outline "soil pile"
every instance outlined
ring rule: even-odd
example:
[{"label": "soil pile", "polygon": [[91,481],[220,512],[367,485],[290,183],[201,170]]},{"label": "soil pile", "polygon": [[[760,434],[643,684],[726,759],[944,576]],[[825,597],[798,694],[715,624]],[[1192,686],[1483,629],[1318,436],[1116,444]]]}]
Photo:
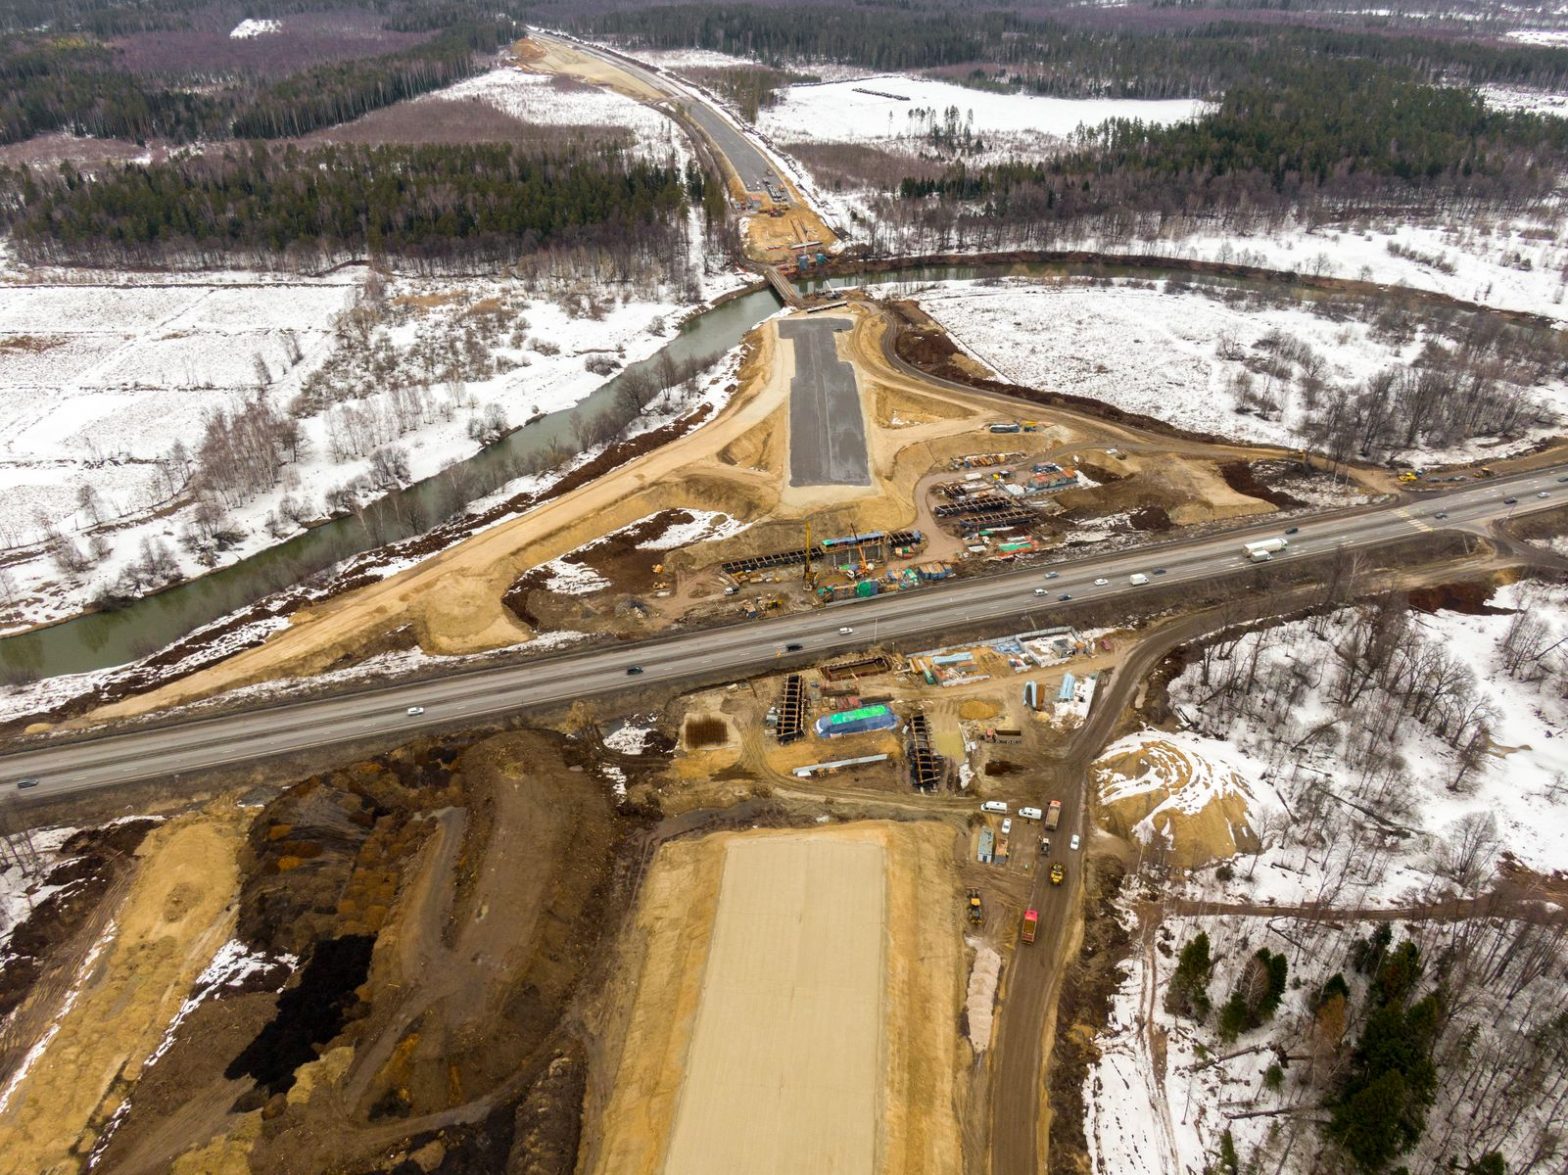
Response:
[{"label": "soil pile", "polygon": [[1090,767],[1091,779],[1098,788],[1102,823],[1118,836],[1143,841],[1152,853],[1167,853],[1172,864],[1184,869],[1261,849],[1251,815],[1252,791],[1241,775],[1230,765],[1206,757],[1194,748],[1154,734],[1134,736],[1113,746]]}]

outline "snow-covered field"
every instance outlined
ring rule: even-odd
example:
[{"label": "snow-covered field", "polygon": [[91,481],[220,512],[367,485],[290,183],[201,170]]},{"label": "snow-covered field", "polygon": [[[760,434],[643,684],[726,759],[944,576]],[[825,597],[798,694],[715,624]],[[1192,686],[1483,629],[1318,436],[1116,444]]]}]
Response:
[{"label": "snow-covered field", "polygon": [[1497,109],[1522,111],[1568,117],[1568,94],[1556,93],[1520,87],[1490,85],[1479,89],[1485,103]]},{"label": "snow-covered field", "polygon": [[[243,538],[217,556],[220,564],[253,553],[298,529],[278,513],[284,498],[303,504],[306,517],[328,513],[322,496],[368,471],[369,453],[342,453],[349,409],[388,416],[392,394],[384,364],[403,381],[437,355],[418,388],[425,405],[389,431],[407,458],[407,478],[424,478],[477,451],[468,423],[494,403],[509,426],[577,403],[607,378],[584,366],[596,357],[619,366],[657,351],[691,307],[675,289],[638,297],[587,282],[538,294],[510,279],[393,279],[378,303],[367,344],[358,343],[340,315],[362,301],[366,271],[353,269],[327,279],[279,281],[241,274],[135,284],[128,276],[106,272],[75,284],[10,285],[0,304],[0,549],[29,549],[36,557],[11,566],[0,601],[0,628],[12,628],[77,612],[133,558],[145,537],[164,538],[188,576],[203,568],[178,542],[188,511],[152,518],[182,487],[184,471],[166,460],[177,441],[194,456],[210,413],[233,410],[258,394],[260,361],[270,378],[260,394],[282,414],[312,378],[345,387],[357,383],[344,400],[304,418],[301,459],[285,467],[279,485],[230,510]],[[72,582],[41,549],[51,528],[80,545],[99,535],[110,550]],[[735,282],[720,274],[707,287],[720,292]]]},{"label": "snow-covered field", "polygon": [[[1229,881],[1200,873],[1188,881],[1194,895],[1216,900],[1390,905],[1480,884],[1504,848],[1523,865],[1546,873],[1568,865],[1568,704],[1556,684],[1565,668],[1564,649],[1553,642],[1568,636],[1568,588],[1523,583],[1499,589],[1491,601],[1503,614],[1411,613],[1399,647],[1412,652],[1389,669],[1401,673],[1394,687],[1363,681],[1365,667],[1346,668],[1346,656],[1368,633],[1367,615],[1355,610],[1255,631],[1202,653],[1169,687],[1174,710],[1192,729],[1179,735],[1188,754],[1222,763],[1245,780],[1264,852]],[[1454,850],[1468,825],[1493,819],[1480,876],[1455,877]],[[1168,740],[1165,731],[1131,737]],[[1509,661],[1520,661],[1516,677],[1508,674]],[[1408,704],[1396,694],[1418,691]]]},{"label": "snow-covered field", "polygon": [[[946,282],[919,292],[921,306],[944,326],[958,344],[1009,382],[1093,398],[1188,429],[1272,444],[1301,445],[1309,414],[1300,380],[1275,379],[1259,368],[1273,355],[1301,343],[1319,381],[1350,387],[1382,371],[1412,364],[1428,340],[1421,330],[1405,343],[1380,338],[1365,321],[1336,321],[1296,307],[1234,305],[1209,294],[1128,283],[1105,285],[1080,281],[1047,283],[1011,280]],[[1568,385],[1559,380],[1530,392],[1549,420],[1568,412]],[[1434,462],[1459,460],[1480,452],[1496,456],[1500,449],[1483,441],[1441,450],[1415,450],[1410,456]],[[1528,429],[1512,443],[1518,448],[1554,431],[1554,424],[1544,422]]]},{"label": "snow-covered field", "polygon": [[615,91],[574,81],[530,73],[509,66],[492,70],[415,100],[437,99],[486,103],[531,125],[593,126],[623,129],[630,133],[636,151],[647,158],[659,160],[673,152],[683,161],[689,157],[689,147],[672,118]]},{"label": "snow-covered field", "polygon": [[793,85],[781,92],[781,101],[759,113],[757,128],[776,142],[810,141],[864,143],[921,154],[953,155],[952,136],[968,141],[963,157],[975,162],[1053,152],[1081,126],[1094,126],[1114,118],[1136,119],[1160,126],[1196,117],[1205,104],[1194,100],[1061,99],[1018,93],[980,91],[934,79],[899,75],[883,75],[819,84]]},{"label": "snow-covered field", "polygon": [[[1508,1107],[1509,1085],[1528,1076],[1524,1060],[1562,1004],[1552,927],[1505,918],[1444,921],[1449,899],[1488,891],[1504,855],[1545,874],[1568,867],[1568,708],[1560,684],[1566,666],[1554,642],[1568,635],[1568,588],[1523,583],[1498,590],[1490,603],[1516,612],[1410,614],[1402,631],[1392,613],[1368,627],[1351,610],[1251,633],[1202,653],[1170,684],[1171,702],[1192,730],[1136,734],[1109,749],[1108,756],[1164,742],[1192,766],[1191,812],[1222,790],[1242,795],[1264,851],[1192,873],[1156,871],[1163,910],[1140,913],[1142,935],[1125,967],[1084,1093],[1094,1170],[1101,1173],[1198,1171],[1213,1163],[1228,1129],[1243,1163],[1291,1175],[1324,1169],[1318,1129],[1295,1118],[1316,1118],[1365,1014],[1367,980],[1350,966],[1350,946],[1373,928],[1368,912],[1393,908],[1410,912],[1393,923],[1395,941],[1414,939],[1430,969],[1440,959],[1455,999],[1437,1050],[1441,1084],[1410,1170],[1443,1170],[1439,1155],[1499,1149],[1519,1171],[1553,1112],[1539,1095]],[[1208,987],[1216,1012],[1235,987],[1244,963],[1261,946],[1288,956],[1290,982],[1278,1012],[1260,1027],[1222,1040],[1214,1013],[1202,1023],[1168,1012],[1163,1003],[1181,949],[1200,931],[1208,934],[1216,964]],[[1337,971],[1350,983],[1348,1034],[1334,1056],[1310,1057],[1323,1044],[1312,996]],[[1310,920],[1274,908],[1323,902],[1343,914]],[[1364,642],[1373,632],[1396,634],[1386,668]],[[1159,833],[1144,827],[1143,870],[1158,856]],[[1468,1081],[1473,1065],[1498,1066],[1500,1082]],[[1275,1046],[1292,1062],[1266,1081]],[[1136,886],[1129,882],[1122,901],[1129,929]]]}]

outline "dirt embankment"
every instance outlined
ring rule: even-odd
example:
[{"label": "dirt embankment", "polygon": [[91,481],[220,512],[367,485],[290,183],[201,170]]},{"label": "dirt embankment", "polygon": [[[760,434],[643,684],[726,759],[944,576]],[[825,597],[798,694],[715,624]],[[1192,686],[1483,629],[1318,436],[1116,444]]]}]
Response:
[{"label": "dirt embankment", "polygon": [[1080,1175],[1090,1169],[1085,1124],[1084,1086],[1090,1067],[1100,1056],[1094,1038],[1108,1021],[1112,995],[1126,976],[1120,965],[1131,951],[1132,935],[1122,924],[1113,902],[1124,878],[1122,866],[1113,860],[1093,857],[1087,864],[1085,921],[1081,950],[1071,963],[1061,985],[1053,1047],[1047,1066],[1050,1112],[1048,1172],[1052,1175]]},{"label": "dirt embankment", "polygon": [[238,860],[245,877],[234,898],[236,934],[254,951],[297,953],[299,966],[285,988],[226,990],[198,1005],[130,1094],[130,1107],[101,1158],[103,1170],[288,1172],[441,1170],[451,1172],[568,1172],[575,1162],[587,1061],[572,1009],[629,878],[618,862],[636,819],[616,812],[580,746],[551,733],[523,731],[472,743],[427,741],[306,781],[282,793],[251,819]]}]

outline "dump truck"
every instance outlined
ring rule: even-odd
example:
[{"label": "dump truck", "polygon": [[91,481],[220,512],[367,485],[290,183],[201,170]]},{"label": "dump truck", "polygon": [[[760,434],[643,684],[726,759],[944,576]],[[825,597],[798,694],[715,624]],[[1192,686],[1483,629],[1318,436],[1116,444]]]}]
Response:
[{"label": "dump truck", "polygon": [[1268,539],[1249,542],[1244,545],[1243,552],[1248,558],[1255,562],[1269,561],[1275,553],[1285,550],[1288,546],[1288,540],[1282,536]]},{"label": "dump truck", "polygon": [[1048,806],[1045,824],[1045,828],[1050,831],[1056,830],[1060,819],[1062,804],[1060,800],[1052,800]]},{"label": "dump truck", "polygon": [[970,923],[979,924],[983,922],[984,914],[980,890],[976,888],[968,888],[967,893],[968,916]]},{"label": "dump truck", "polygon": [[1038,924],[1038,913],[1036,909],[1030,908],[1025,911],[1023,918],[1021,932],[1022,942],[1031,943],[1035,941]]},{"label": "dump truck", "polygon": [[1065,871],[1062,863],[1055,863],[1050,870],[1050,880],[1053,885],[1059,885],[1063,882],[1065,875]]}]

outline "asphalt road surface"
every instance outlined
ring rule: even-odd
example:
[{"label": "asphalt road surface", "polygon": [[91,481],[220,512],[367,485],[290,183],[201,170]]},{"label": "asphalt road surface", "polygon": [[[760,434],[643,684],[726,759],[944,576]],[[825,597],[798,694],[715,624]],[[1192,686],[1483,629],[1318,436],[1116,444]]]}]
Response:
[{"label": "asphalt road surface", "polygon": [[[425,682],[393,684],[343,695],[38,746],[0,758],[0,787],[27,776],[41,780],[26,796],[41,799],[128,782],[155,779],[365,739],[395,743],[427,728],[444,727],[616,692],[631,686],[731,678],[778,665],[788,642],[803,645],[799,658],[813,660],[861,649],[882,639],[913,638],[930,645],[968,624],[1007,618],[1030,630],[1057,622],[1063,594],[1075,601],[1127,598],[1151,589],[1128,583],[1132,573],[1149,574],[1152,583],[1203,582],[1253,571],[1241,553],[1243,541],[1280,534],[1276,521],[1220,535],[1181,539],[1058,565],[1048,580],[1043,569],[1031,568],[829,606],[818,611],[672,635],[609,649],[528,660]],[[1567,465],[1469,485],[1402,505],[1382,505],[1301,520],[1284,560],[1335,548],[1370,550],[1445,526],[1478,525],[1568,500]],[[643,669],[634,679],[626,670],[635,663]],[[425,708],[417,717],[405,713],[411,705]]]},{"label": "asphalt road surface", "polygon": [[853,368],[838,357],[834,334],[848,330],[852,324],[847,319],[818,317],[781,321],[777,327],[780,337],[792,342],[796,369],[791,383],[789,436],[790,480],[793,485],[870,485],[870,479],[864,419]]},{"label": "asphalt road surface", "polygon": [[670,101],[682,106],[711,142],[724,155],[748,191],[763,192],[770,188],[781,193],[785,190],[776,169],[753,143],[711,105],[695,93],[678,86],[668,78],[628,57],[583,41],[571,40],[570,44],[576,49],[610,63],[667,96]]}]

